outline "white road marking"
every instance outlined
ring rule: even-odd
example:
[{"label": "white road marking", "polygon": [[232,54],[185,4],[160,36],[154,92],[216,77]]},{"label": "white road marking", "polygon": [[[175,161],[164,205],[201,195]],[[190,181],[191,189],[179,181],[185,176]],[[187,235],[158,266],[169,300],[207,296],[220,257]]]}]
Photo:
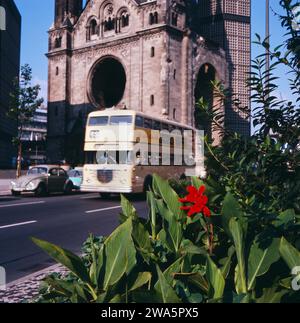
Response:
[{"label": "white road marking", "polygon": [[111,207],[99,209],[87,211],[84,213],[88,214],[101,212],[115,209],[119,209],[122,207],[120,206],[114,206],[116,207]]},{"label": "white road marking", "polygon": [[18,206],[22,206],[31,205],[42,204],[46,202],[44,201],[40,201],[38,202],[32,202],[20,203],[10,204],[0,205],[0,208],[13,207]]},{"label": "white road marking", "polygon": [[37,223],[37,221],[27,221],[29,222],[25,222],[13,224],[10,225],[0,226],[0,229],[10,228],[13,227],[26,225],[30,224]]}]

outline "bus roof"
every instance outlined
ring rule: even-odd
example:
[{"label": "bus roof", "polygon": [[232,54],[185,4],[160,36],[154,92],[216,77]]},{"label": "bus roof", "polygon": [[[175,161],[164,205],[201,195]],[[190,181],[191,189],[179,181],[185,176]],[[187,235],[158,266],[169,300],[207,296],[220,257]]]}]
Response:
[{"label": "bus roof", "polygon": [[195,128],[191,126],[179,123],[180,122],[173,121],[166,119],[162,119],[158,117],[154,117],[138,111],[130,110],[129,110],[108,109],[104,110],[96,111],[90,113],[89,116],[90,117],[106,116],[125,115],[140,116],[146,118],[147,118],[161,122],[165,122],[166,123],[175,125],[175,126],[187,128],[193,130],[195,130]]}]

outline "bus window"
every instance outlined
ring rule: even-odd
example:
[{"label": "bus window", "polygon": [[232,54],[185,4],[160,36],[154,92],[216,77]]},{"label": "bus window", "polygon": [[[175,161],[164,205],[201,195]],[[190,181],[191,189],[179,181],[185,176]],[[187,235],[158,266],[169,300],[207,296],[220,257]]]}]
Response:
[{"label": "bus window", "polygon": [[85,163],[88,164],[94,164],[94,158],[95,154],[94,151],[86,151]]},{"label": "bus window", "polygon": [[96,154],[96,160],[97,164],[106,164],[107,162],[107,152],[105,151],[97,151]]},{"label": "bus window", "polygon": [[108,117],[106,116],[102,116],[98,117],[91,117],[89,120],[89,126],[103,126],[108,124]]},{"label": "bus window", "polygon": [[169,125],[166,123],[162,123],[162,130],[166,130],[169,131]]},{"label": "bus window", "polygon": [[169,131],[172,132],[174,130],[176,130],[176,126],[171,124],[169,124]]},{"label": "bus window", "polygon": [[144,128],[152,129],[150,128],[152,128],[152,120],[150,119],[144,119]]},{"label": "bus window", "polygon": [[153,128],[151,129],[156,130],[161,130],[161,123],[159,121],[155,121],[154,119],[153,124]]},{"label": "bus window", "polygon": [[118,164],[132,164],[133,160],[133,155],[132,151],[98,151],[96,153],[95,151],[97,165],[98,164],[100,165],[107,164],[113,165]]},{"label": "bus window", "polygon": [[136,123],[135,121],[136,127],[141,127],[141,129],[144,125],[144,121],[143,117],[139,116],[136,116]]},{"label": "bus window", "polygon": [[110,124],[112,125],[125,124],[132,124],[132,116],[111,116],[110,120]]}]

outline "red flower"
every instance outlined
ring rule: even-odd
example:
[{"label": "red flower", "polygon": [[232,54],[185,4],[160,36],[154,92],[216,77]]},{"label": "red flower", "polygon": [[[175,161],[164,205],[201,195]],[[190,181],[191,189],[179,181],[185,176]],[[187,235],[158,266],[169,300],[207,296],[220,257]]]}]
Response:
[{"label": "red flower", "polygon": [[201,213],[206,217],[210,217],[211,216],[211,212],[210,211],[206,205],[208,202],[208,197],[204,194],[205,190],[205,186],[201,186],[198,191],[194,186],[189,186],[188,185],[187,190],[189,194],[184,198],[178,200],[182,203],[188,203],[191,205],[182,206],[180,210],[184,210],[188,211],[188,217],[192,217],[194,214]]}]

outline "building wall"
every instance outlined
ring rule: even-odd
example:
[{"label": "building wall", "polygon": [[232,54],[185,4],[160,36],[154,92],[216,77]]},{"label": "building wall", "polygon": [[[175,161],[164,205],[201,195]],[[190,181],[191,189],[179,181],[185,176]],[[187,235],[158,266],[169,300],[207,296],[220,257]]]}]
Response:
[{"label": "building wall", "polygon": [[5,168],[11,166],[12,159],[15,155],[16,151],[11,142],[13,137],[17,134],[17,127],[15,122],[7,118],[6,114],[9,106],[9,94],[12,90],[12,82],[19,75],[20,55],[20,43],[21,21],[21,17],[17,8],[12,0],[0,0],[0,6],[4,7],[6,14],[6,30],[0,30],[0,168]]}]

